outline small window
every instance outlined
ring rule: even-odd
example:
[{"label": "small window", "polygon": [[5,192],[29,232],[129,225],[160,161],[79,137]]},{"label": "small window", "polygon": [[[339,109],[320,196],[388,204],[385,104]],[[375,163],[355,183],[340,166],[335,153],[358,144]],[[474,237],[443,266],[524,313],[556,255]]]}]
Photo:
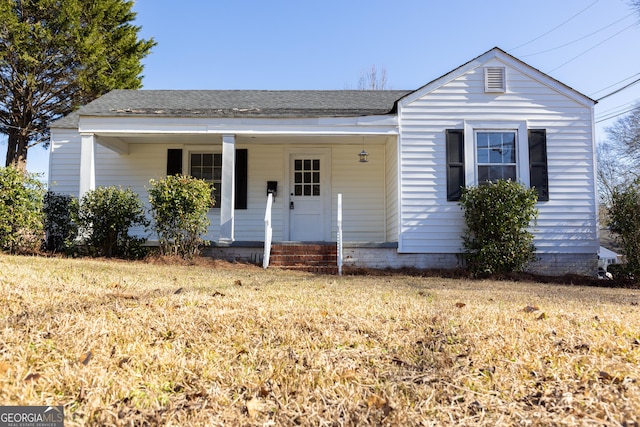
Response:
[{"label": "small window", "polygon": [[218,153],[190,153],[190,175],[195,178],[202,179],[214,186],[212,193],[215,199],[215,203],[213,207],[219,207],[221,199],[222,169],[222,154]]},{"label": "small window", "polygon": [[498,181],[499,179],[517,181],[516,158],[516,144],[517,136],[515,131],[476,131],[476,150],[478,173],[478,183],[481,184]]},{"label": "small window", "polygon": [[506,92],[505,73],[505,68],[501,67],[487,67],[484,69],[485,85],[485,92]]}]

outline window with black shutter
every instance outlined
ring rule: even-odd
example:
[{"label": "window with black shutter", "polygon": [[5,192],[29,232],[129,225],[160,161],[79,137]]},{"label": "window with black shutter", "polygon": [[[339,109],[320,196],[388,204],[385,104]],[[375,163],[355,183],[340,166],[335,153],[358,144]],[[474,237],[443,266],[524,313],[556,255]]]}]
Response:
[{"label": "window with black shutter", "polygon": [[[212,183],[216,186],[215,195],[217,198],[216,204],[220,202],[221,186],[221,154],[211,153],[191,153],[189,160],[190,175],[195,177],[204,179]],[[235,209],[247,209],[248,203],[248,149],[236,149],[236,156],[235,179]],[[182,163],[183,149],[168,149],[167,154],[167,176],[179,174],[183,174],[182,167]]]},{"label": "window with black shutter", "polygon": [[167,176],[170,176],[178,174],[182,174],[182,149],[168,149],[167,154],[167,165],[166,170]]},{"label": "window with black shutter", "polygon": [[465,185],[464,145],[464,131],[461,129],[452,129],[446,131],[446,146],[447,168],[447,201],[456,201],[460,200],[462,189]]},{"label": "window with black shutter", "polygon": [[546,129],[530,129],[528,133],[530,181],[530,186],[536,189],[538,196],[538,201],[549,201],[549,195],[548,173],[547,158],[546,135]]}]

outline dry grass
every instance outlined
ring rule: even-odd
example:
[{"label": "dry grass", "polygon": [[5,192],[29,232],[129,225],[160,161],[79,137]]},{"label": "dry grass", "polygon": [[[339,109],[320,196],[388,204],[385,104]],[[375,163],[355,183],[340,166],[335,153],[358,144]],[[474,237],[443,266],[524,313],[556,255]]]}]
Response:
[{"label": "dry grass", "polygon": [[17,257],[0,255],[0,405],[65,405],[66,425],[531,425],[638,425],[640,410],[640,290],[399,276],[319,276],[230,265],[196,266]]}]

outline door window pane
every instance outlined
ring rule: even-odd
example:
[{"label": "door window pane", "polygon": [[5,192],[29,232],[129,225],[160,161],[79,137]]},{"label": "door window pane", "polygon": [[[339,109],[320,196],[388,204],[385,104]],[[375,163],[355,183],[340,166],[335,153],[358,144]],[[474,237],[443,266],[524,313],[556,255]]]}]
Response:
[{"label": "door window pane", "polygon": [[320,183],[320,159],[302,159],[294,161],[294,196],[320,196],[321,192]]}]

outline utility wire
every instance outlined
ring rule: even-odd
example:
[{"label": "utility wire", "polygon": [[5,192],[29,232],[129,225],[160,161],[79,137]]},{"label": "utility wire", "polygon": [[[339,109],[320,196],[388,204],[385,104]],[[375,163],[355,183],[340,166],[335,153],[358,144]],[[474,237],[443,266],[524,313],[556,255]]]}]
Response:
[{"label": "utility wire", "polygon": [[606,87],[594,92],[590,95],[592,97],[596,94],[619,84],[636,76],[640,75],[640,73],[637,73],[633,75],[623,79]]},{"label": "utility wire", "polygon": [[516,50],[529,44],[547,35],[561,27],[575,18],[597,3],[600,0],[596,0],[583,9],[563,22],[537,37],[527,42],[513,48],[508,51]]},{"label": "utility wire", "polygon": [[547,73],[550,73],[560,68],[576,59],[581,56],[601,45],[616,36],[637,24],[633,23],[632,24],[626,27],[597,44],[568,60],[556,67],[548,71]]},{"label": "utility wire", "polygon": [[611,119],[627,113],[634,110],[640,107],[633,107],[631,108],[616,114],[605,117],[595,121],[595,123],[598,123],[609,120]]},{"label": "utility wire", "polygon": [[618,105],[614,107],[604,110],[598,112],[598,117],[595,118],[597,118],[616,112],[622,109],[628,108],[628,107],[637,103],[638,102],[634,100],[621,105]]},{"label": "utility wire", "polygon": [[636,79],[636,80],[612,92],[597,99],[595,100],[598,102],[606,98],[616,94],[640,82],[640,79]]},{"label": "utility wire", "polygon": [[560,49],[583,40],[600,32],[622,21],[631,16],[635,15],[635,11],[626,16],[617,20],[614,22],[586,35],[572,41],[559,46],[542,51],[530,54],[522,55],[518,55],[519,58],[524,58],[538,55],[546,53]]}]

